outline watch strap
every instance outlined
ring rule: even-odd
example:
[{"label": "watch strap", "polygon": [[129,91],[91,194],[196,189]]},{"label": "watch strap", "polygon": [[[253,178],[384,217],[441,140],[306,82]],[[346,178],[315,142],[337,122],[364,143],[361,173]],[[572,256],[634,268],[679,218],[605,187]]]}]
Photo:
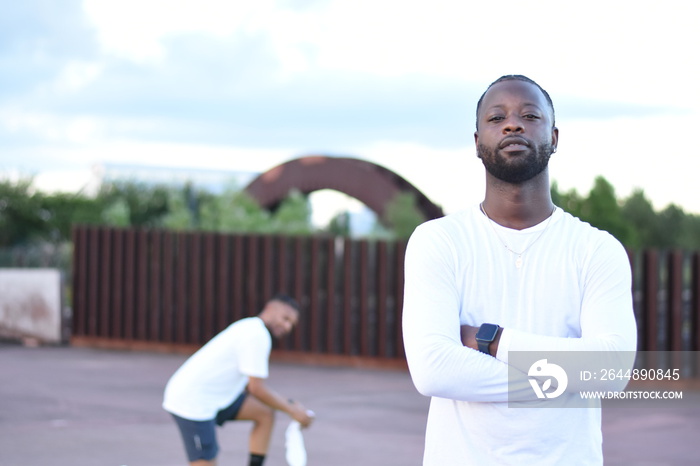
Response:
[{"label": "watch strap", "polygon": [[483,353],[491,355],[490,354],[489,349],[490,343],[493,341],[477,340],[477,343],[479,351]]}]

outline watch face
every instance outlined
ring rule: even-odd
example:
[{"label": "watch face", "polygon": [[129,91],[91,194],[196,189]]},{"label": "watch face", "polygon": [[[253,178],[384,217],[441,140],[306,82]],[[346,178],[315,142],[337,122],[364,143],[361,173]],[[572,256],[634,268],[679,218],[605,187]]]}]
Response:
[{"label": "watch face", "polygon": [[498,325],[492,324],[482,324],[477,332],[476,337],[477,340],[486,341],[490,342],[494,340],[499,329]]}]

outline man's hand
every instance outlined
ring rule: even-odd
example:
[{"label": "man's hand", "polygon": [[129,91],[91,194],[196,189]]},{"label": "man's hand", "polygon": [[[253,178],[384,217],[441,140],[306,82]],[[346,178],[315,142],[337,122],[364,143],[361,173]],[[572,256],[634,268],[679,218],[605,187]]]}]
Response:
[{"label": "man's hand", "polygon": [[305,408],[300,403],[286,399],[266,385],[264,379],[253,377],[249,377],[249,382],[247,387],[249,394],[255,397],[263,403],[274,409],[284,411],[291,417],[299,422],[302,427],[308,427],[312,422],[314,418],[313,413]]},{"label": "man's hand", "polygon": [[[476,340],[476,335],[479,329],[477,326],[462,325],[460,329],[461,339],[463,345],[478,351],[478,344]],[[495,338],[489,346],[489,354],[494,357],[497,353],[499,343],[503,328],[499,328]]]},{"label": "man's hand", "polygon": [[290,416],[295,420],[298,421],[303,428],[309,427],[314,420],[314,416],[312,411],[306,409],[301,403],[297,402],[292,402],[290,411],[289,412]]}]

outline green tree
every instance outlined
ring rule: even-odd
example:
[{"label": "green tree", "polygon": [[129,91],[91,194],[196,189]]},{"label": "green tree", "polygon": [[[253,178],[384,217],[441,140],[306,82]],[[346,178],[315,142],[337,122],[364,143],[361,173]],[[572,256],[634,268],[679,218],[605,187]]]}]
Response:
[{"label": "green tree", "polygon": [[595,180],[594,185],[587,197],[581,197],[574,188],[566,193],[560,193],[556,184],[552,183],[552,197],[554,202],[566,211],[598,228],[609,232],[624,244],[628,244],[633,238],[633,232],[622,216],[620,204],[616,197],[614,187],[603,177],[599,176]]},{"label": "green tree", "polygon": [[25,178],[14,182],[7,180],[0,180],[0,246],[14,246],[26,243],[44,236],[46,231],[46,211],[42,209],[42,195],[34,192],[32,187],[33,179]]},{"label": "green tree", "polygon": [[249,232],[264,233],[270,231],[270,214],[259,206],[246,192],[228,188],[222,195],[206,199],[201,206],[200,212],[202,229],[210,231],[235,232]]},{"label": "green tree", "polygon": [[45,223],[44,231],[45,235],[44,239],[54,242],[70,241],[73,224],[102,224],[103,207],[97,199],[89,197],[81,193],[56,193],[51,195],[43,195],[40,200],[42,216]]},{"label": "green tree", "polygon": [[311,209],[307,198],[297,190],[293,190],[280,204],[273,215],[271,226],[272,232],[299,235],[310,234],[313,230],[311,223]]},{"label": "green tree", "polygon": [[681,246],[681,240],[686,222],[685,214],[683,210],[674,204],[670,204],[658,214],[659,223],[662,227],[661,230],[663,234],[659,239],[659,243],[653,246],[661,248],[675,248]]},{"label": "green tree", "polygon": [[657,247],[661,244],[662,230],[661,231],[658,217],[651,203],[646,197],[643,189],[636,189],[632,193],[624,202],[621,209],[622,218],[629,227],[632,234],[629,237],[626,245],[632,248]]},{"label": "green tree", "polygon": [[194,229],[197,223],[196,214],[190,207],[191,203],[187,202],[190,196],[186,189],[170,189],[168,197],[168,213],[163,216],[161,220],[161,225],[167,229],[181,230]]},{"label": "green tree", "polygon": [[631,238],[630,228],[623,220],[621,212],[621,207],[616,197],[614,188],[603,176],[597,176],[594,182],[594,185],[583,205],[581,216],[582,220],[587,221],[598,228],[607,231],[617,238],[622,244],[627,244]]},{"label": "green tree", "polygon": [[[156,227],[160,225],[164,216],[168,214],[169,187],[162,185],[149,185],[145,183],[132,181],[118,181],[104,185],[100,191],[98,199],[105,206],[106,222],[113,225],[121,226],[144,227]],[[124,215],[128,216],[128,222],[124,225]]]},{"label": "green tree", "polygon": [[585,199],[580,196],[576,189],[572,189],[564,193],[559,191],[557,183],[553,182],[550,190],[554,204],[576,217],[581,218]]},{"label": "green tree", "polygon": [[326,231],[330,234],[334,236],[343,236],[347,237],[351,235],[350,213],[346,211],[340,213],[333,217],[326,228]]},{"label": "green tree", "polygon": [[386,216],[388,227],[393,233],[396,238],[402,239],[406,239],[412,234],[416,227],[426,220],[416,205],[415,197],[412,194],[403,192],[398,194],[390,201],[386,207]]},{"label": "green tree", "polygon": [[131,226],[131,216],[130,207],[127,201],[121,198],[116,198],[108,203],[102,213],[102,224],[108,226],[125,228]]},{"label": "green tree", "polygon": [[693,250],[700,250],[700,215],[686,215],[683,230],[679,240],[679,247],[684,249]]}]

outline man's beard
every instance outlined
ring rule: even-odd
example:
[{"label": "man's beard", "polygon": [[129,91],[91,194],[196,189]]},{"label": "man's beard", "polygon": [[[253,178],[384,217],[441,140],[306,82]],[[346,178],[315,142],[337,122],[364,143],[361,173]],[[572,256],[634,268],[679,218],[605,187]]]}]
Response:
[{"label": "man's beard", "polygon": [[537,146],[534,150],[529,150],[527,154],[520,155],[509,160],[497,151],[488,148],[482,144],[478,144],[477,149],[478,155],[488,172],[493,176],[498,179],[511,184],[521,184],[537,176],[547,168],[550,157],[553,152],[553,148],[551,142]]}]

